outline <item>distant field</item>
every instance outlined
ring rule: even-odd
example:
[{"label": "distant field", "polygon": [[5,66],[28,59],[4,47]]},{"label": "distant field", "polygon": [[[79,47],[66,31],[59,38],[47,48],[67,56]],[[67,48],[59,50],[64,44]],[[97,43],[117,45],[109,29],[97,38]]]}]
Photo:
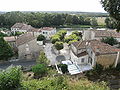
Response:
[{"label": "distant field", "polygon": [[106,17],[96,17],[98,24],[98,25],[103,26],[107,25],[105,23],[105,21]]}]

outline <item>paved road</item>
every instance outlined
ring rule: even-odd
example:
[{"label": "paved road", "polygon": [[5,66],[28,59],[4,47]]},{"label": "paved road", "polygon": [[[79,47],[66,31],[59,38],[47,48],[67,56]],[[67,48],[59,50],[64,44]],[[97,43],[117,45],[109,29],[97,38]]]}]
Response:
[{"label": "paved road", "polygon": [[50,43],[46,43],[44,50],[44,52],[45,52],[47,57],[50,61],[50,65],[55,65],[55,63],[59,62],[70,59],[70,57],[69,53],[68,48],[67,49],[65,45],[65,48],[60,51],[60,54],[56,54],[56,51],[55,53],[52,47],[54,46]]},{"label": "paved road", "polygon": [[45,53],[47,57],[50,61],[50,65],[55,65],[56,61],[56,57],[55,53],[52,52],[52,46],[54,46],[50,43],[46,43],[44,50]]},{"label": "paved road", "polygon": [[24,67],[28,67],[36,64],[35,60],[28,61],[24,60],[20,61],[15,61],[3,63],[0,63],[0,69],[5,69],[11,65],[15,66],[20,65]]}]

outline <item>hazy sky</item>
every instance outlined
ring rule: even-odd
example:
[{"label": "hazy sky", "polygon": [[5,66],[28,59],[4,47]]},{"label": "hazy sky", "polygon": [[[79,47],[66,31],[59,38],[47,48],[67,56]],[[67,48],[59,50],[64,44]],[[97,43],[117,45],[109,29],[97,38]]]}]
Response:
[{"label": "hazy sky", "polygon": [[1,0],[0,3],[0,11],[78,11],[93,12],[105,12],[100,3],[100,0]]}]

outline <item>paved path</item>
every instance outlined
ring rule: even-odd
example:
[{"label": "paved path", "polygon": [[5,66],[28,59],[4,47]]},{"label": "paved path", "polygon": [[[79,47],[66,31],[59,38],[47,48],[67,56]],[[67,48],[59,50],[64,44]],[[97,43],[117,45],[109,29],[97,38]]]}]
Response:
[{"label": "paved path", "polygon": [[50,61],[50,65],[55,65],[56,61],[56,57],[55,53],[52,52],[52,46],[54,46],[50,43],[46,43],[44,50],[45,53],[47,57]]},{"label": "paved path", "polygon": [[5,69],[11,65],[15,66],[20,65],[24,67],[28,67],[36,64],[35,60],[28,61],[24,60],[20,61],[14,61],[10,62],[0,63],[0,69]]},{"label": "paved path", "polygon": [[49,43],[46,43],[44,50],[44,52],[45,52],[47,57],[50,61],[50,65],[55,65],[55,63],[60,62],[65,60],[69,60],[70,58],[68,47],[67,47],[65,43],[64,50],[63,48],[60,52],[60,54],[56,54],[56,51],[55,53],[52,47],[53,47],[53,44]]}]

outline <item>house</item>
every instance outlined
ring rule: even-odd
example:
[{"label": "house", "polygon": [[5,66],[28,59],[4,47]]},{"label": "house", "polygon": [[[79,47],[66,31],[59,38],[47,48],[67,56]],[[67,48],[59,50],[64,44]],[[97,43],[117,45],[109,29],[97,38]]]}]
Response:
[{"label": "house", "polygon": [[119,55],[120,49],[118,49],[114,47],[104,43],[98,40],[83,40],[85,41],[80,41],[72,43],[70,47],[70,53],[72,62],[75,63],[80,66],[91,65],[93,68],[96,64],[100,64],[105,67],[109,67],[111,65],[115,66],[115,68],[118,62],[119,62],[119,58],[120,54]]},{"label": "house", "polygon": [[48,27],[45,27],[41,28],[41,33],[45,36],[48,41],[52,35],[53,36],[55,33],[56,35],[56,28]]},{"label": "house", "polygon": [[5,34],[9,36],[11,35],[11,31],[9,30],[5,30],[3,31],[4,30],[0,31],[0,32]]},{"label": "house", "polygon": [[113,37],[118,40],[119,43],[120,41],[120,32],[116,32],[115,30],[84,30],[83,35],[83,40],[90,40],[94,39],[101,40],[102,38],[109,37]]},{"label": "house", "polygon": [[37,38],[35,37],[30,33],[26,33],[26,34],[19,36],[16,40],[16,45],[18,49],[18,57],[20,60],[24,60],[22,59],[27,60],[36,59],[38,56],[41,49],[37,43]]},{"label": "house", "polygon": [[16,41],[17,37],[15,36],[10,36],[8,37],[4,37],[4,40],[10,44],[13,48],[16,47]]},{"label": "house", "polygon": [[11,28],[11,32],[15,33],[16,32],[20,32],[23,33],[21,32],[25,33],[32,30],[33,29],[35,29],[30,25],[29,25],[22,23],[15,23]]}]

